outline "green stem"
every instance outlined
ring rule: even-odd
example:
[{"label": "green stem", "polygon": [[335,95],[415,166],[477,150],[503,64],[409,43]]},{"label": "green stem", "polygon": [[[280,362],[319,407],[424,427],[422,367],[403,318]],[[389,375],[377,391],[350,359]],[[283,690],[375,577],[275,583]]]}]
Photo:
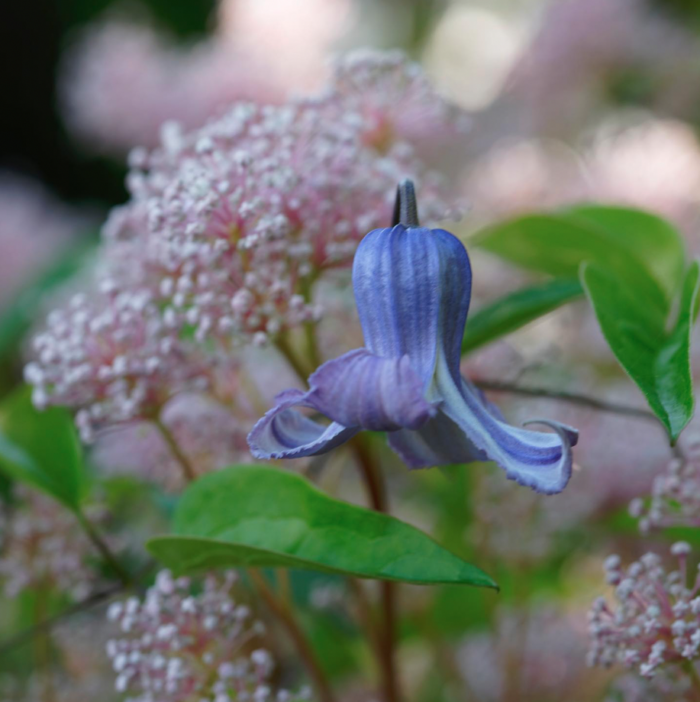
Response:
[{"label": "green stem", "polygon": [[167,444],[173,455],[181,467],[186,484],[192,482],[196,479],[196,471],[187,457],[181,449],[174,436],[167,426],[163,423],[159,417],[154,417],[153,422]]},{"label": "green stem", "polygon": [[[41,696],[42,702],[53,702],[54,698],[54,692],[51,677],[51,642],[49,632],[45,631],[39,634],[34,640],[34,649],[35,661],[39,675],[41,687]],[[40,585],[36,591],[36,599],[34,611],[34,616],[35,624],[46,619],[48,610],[48,590],[45,585]]]},{"label": "green stem", "polygon": [[109,546],[92,524],[87,518],[81,510],[75,513],[78,521],[91,542],[99,552],[105,562],[117,576],[124,586],[128,586],[131,581],[131,577],[111,550]]},{"label": "green stem", "polygon": [[[396,642],[396,584],[391,581],[381,581],[382,612],[383,622],[381,641],[382,645],[381,657],[382,671],[382,683],[385,702],[399,702],[401,698],[398,682],[395,656]],[[371,506],[376,511],[388,514],[389,510],[388,498],[381,471],[367,447],[360,437],[355,437],[352,441],[352,446],[364,480]]]},{"label": "green stem", "polygon": [[256,569],[251,568],[247,571],[258,592],[268,607],[286,630],[306,668],[309,675],[316,689],[320,702],[334,702],[334,696],[329,682],[322,668],[310,643],[295,618],[292,610],[286,603],[279,599],[267,582],[264,576]]}]

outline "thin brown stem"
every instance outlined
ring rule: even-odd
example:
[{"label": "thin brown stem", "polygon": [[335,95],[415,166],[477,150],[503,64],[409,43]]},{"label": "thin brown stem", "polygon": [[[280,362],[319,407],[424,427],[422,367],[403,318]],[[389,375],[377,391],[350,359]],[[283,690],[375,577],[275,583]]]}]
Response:
[{"label": "thin brown stem", "polygon": [[292,640],[298,653],[304,664],[317,692],[320,702],[334,702],[334,696],[329,682],[322,668],[312,647],[303,631],[296,620],[292,611],[274,592],[263,575],[256,569],[250,568],[248,572],[258,592],[268,607],[285,629]]},{"label": "thin brown stem", "polygon": [[381,635],[377,627],[370,603],[361,581],[352,577],[347,579],[358,609],[359,618],[371,647],[377,658],[378,663],[381,659],[382,651],[382,642]]},{"label": "thin brown stem", "polygon": [[112,551],[108,544],[82,511],[77,511],[76,517],[86,535],[94,546],[99,552],[105,562],[113,572],[125,586],[129,585],[132,578]]},{"label": "thin brown stem", "polygon": [[154,563],[149,563],[138,572],[129,585],[122,582],[116,583],[105,589],[90,596],[84,600],[69,607],[60,612],[41,621],[37,621],[34,625],[1,642],[0,643],[0,659],[10,651],[17,647],[27,644],[43,633],[51,631],[57,624],[76,615],[89,610],[105,602],[115,596],[134,588],[139,581],[152,571]]},{"label": "thin brown stem", "polygon": [[[396,584],[391,581],[381,581],[382,618],[383,622],[381,640],[382,683],[385,702],[399,702],[401,697],[399,689],[395,658],[396,640]],[[361,437],[355,437],[352,442],[354,452],[363,477],[371,506],[376,511],[389,514],[388,498],[381,471]]]},{"label": "thin brown stem", "polygon": [[308,385],[308,376],[310,372],[299,359],[289,343],[288,338],[284,335],[280,335],[276,340],[275,344],[299,378],[304,384]]},{"label": "thin brown stem", "polygon": [[158,416],[152,420],[154,424],[167,444],[173,456],[177,461],[181,468],[186,483],[193,482],[196,478],[196,471],[191,463],[180,447],[172,433],[167,426],[163,423]]},{"label": "thin brown stem", "polygon": [[658,422],[656,415],[652,412],[645,409],[609,402],[590,396],[545,388],[522,386],[518,384],[486,379],[478,379],[473,381],[476,386],[483,390],[508,393],[526,396],[546,398],[587,407],[599,411],[629,416]]}]

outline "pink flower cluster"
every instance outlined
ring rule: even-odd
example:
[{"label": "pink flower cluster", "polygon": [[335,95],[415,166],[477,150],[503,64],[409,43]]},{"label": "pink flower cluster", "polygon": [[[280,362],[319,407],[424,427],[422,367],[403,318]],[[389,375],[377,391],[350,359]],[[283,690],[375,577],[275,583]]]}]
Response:
[{"label": "pink flower cluster", "polygon": [[641,678],[633,674],[628,674],[617,680],[612,684],[610,692],[603,702],[659,702],[659,700],[673,700],[673,702],[693,702],[697,697],[697,691],[693,688],[691,680],[684,671],[666,669],[656,674],[653,678]]},{"label": "pink flower cluster", "polygon": [[[15,492],[18,501],[6,517],[3,537],[0,543],[0,582],[7,597],[14,597],[26,590],[34,588],[54,589],[76,601],[84,599],[93,589],[98,576],[94,566],[99,557],[74,516],[54,500],[36,491],[18,487]],[[104,513],[94,513],[93,521],[102,521]]]},{"label": "pink flower cluster", "polygon": [[610,666],[618,662],[630,668],[637,668],[643,677],[652,677],[663,666],[697,661],[700,657],[700,575],[693,578],[689,586],[688,558],[691,548],[686,542],[678,542],[671,547],[671,554],[677,559],[678,569],[667,573],[658,554],[648,553],[624,571],[619,556],[609,556],[605,562],[606,579],[615,589],[616,607],[611,607],[602,596],[595,601],[589,615],[589,628],[591,643],[588,659],[590,665]]},{"label": "pink flower cluster", "polygon": [[48,315],[45,329],[33,339],[34,360],[25,367],[25,380],[33,385],[33,402],[40,409],[50,404],[62,404],[78,408],[76,423],[84,441],[89,442],[94,439],[94,429],[107,421],[111,423],[122,422],[154,414],[173,392],[189,387],[206,385],[207,380],[202,367],[197,364],[190,350],[166,324],[151,294],[146,289],[116,290],[109,279],[105,279],[99,292],[75,294],[64,308],[55,310]]},{"label": "pink flower cluster", "polygon": [[428,223],[455,213],[455,199],[439,175],[418,156],[418,151],[440,141],[442,134],[466,134],[467,123],[463,114],[439,99],[420,70],[402,55],[362,52],[341,60],[327,90],[314,99],[297,100],[275,108],[242,103],[190,134],[171,124],[164,132],[162,146],[150,153],[140,148],[131,153],[130,202],[113,212],[105,227],[102,260],[107,269],[98,292],[75,297],[68,307],[50,314],[46,331],[35,339],[35,361],[27,367],[27,380],[34,385],[37,405],[64,404],[79,410],[78,422],[87,440],[97,426],[145,416],[176,391],[204,386],[206,372],[230,358],[233,347],[246,342],[259,346],[274,342],[293,328],[318,321],[323,311],[312,296],[312,285],[326,271],[348,265],[359,241],[369,230],[389,222],[396,182],[410,176],[421,186],[421,217]]},{"label": "pink flower cluster", "polygon": [[192,594],[192,584],[188,578],[175,578],[167,571],[161,571],[142,602],[135,598],[111,605],[107,617],[118,625],[123,636],[107,641],[107,652],[117,677],[115,685],[118,692],[125,693],[129,702],[243,702],[300,702],[309,698],[306,693],[294,695],[284,690],[274,693],[269,682],[273,667],[271,655],[263,649],[250,650],[252,641],[262,632],[261,624],[250,622],[250,608],[234,603],[231,591],[237,575],[230,571],[219,577],[211,575],[206,577],[198,594]]},{"label": "pink flower cluster", "polygon": [[683,444],[685,453],[683,457],[677,457],[668,461],[664,470],[654,477],[650,499],[635,498],[630,504],[629,509],[631,516],[639,519],[639,527],[644,534],[654,529],[675,526],[685,526],[696,527],[700,526],[700,435],[695,431],[685,435]]}]

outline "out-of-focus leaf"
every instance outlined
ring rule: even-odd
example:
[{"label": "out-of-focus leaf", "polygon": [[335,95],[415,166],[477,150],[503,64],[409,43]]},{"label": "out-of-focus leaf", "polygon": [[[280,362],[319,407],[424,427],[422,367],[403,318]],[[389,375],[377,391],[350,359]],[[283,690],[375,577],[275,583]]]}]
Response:
[{"label": "out-of-focus leaf", "polygon": [[583,294],[582,286],[577,279],[558,278],[546,283],[517,291],[498,300],[468,317],[467,325],[462,345],[462,353],[468,353],[494,340],[514,331]]},{"label": "out-of-focus leaf", "polygon": [[620,363],[644,393],[650,406],[669,432],[671,440],[675,441],[692,416],[694,403],[690,358],[690,346],[691,328],[697,312],[699,271],[698,262],[693,262],[684,277],[676,311],[668,310],[669,318],[662,318],[652,315],[636,294],[636,290],[620,284],[613,273],[594,263],[585,264],[582,270],[583,283],[605,337]]},{"label": "out-of-focus leaf", "polygon": [[51,408],[44,411],[37,411],[32,404],[30,389],[24,386],[0,403],[0,469],[14,480],[30,484],[54,497],[73,510],[77,510],[87,487],[88,477],[85,469],[81,447],[71,415],[61,408]]},{"label": "out-of-focus leaf", "polygon": [[341,502],[325,495],[303,478],[288,471],[256,465],[232,467],[203,477],[190,486],[183,495],[174,520],[175,536],[158,537],[147,544],[150,552],[178,573],[222,567],[252,566],[308,569],[366,578],[392,580],[421,584],[453,583],[496,588],[494,581],[479,569],[454,555],[418,529],[395,518]]}]

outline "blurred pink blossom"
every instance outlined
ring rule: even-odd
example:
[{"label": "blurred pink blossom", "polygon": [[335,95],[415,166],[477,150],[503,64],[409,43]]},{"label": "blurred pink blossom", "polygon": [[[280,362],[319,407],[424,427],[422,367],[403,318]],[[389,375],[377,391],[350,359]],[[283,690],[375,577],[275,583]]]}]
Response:
[{"label": "blurred pink blossom", "polygon": [[85,225],[85,219],[58,201],[38,183],[31,179],[0,171],[0,309],[6,307],[24,286],[34,281],[41,271],[53,263],[63,249],[70,245],[79,229]]},{"label": "blurred pink blossom", "polygon": [[[29,589],[53,589],[77,601],[82,600],[92,592],[100,576],[96,567],[100,557],[73,514],[54,500],[34,490],[18,487],[16,491],[17,503],[6,517],[0,556],[0,582],[7,597],[15,597]],[[98,524],[105,521],[106,515],[102,509],[95,509],[89,517],[91,522]]]},{"label": "blurred pink blossom", "polygon": [[605,560],[606,581],[615,588],[615,603],[610,606],[602,596],[595,601],[589,615],[589,631],[591,639],[589,665],[608,666],[619,663],[639,671],[643,677],[654,677],[659,669],[677,666],[681,668],[695,667],[700,657],[700,576],[689,568],[690,544],[678,541],[670,549],[677,568],[669,572],[665,569],[659,556],[653,553],[648,553],[624,570],[618,555],[611,555]]},{"label": "blurred pink blossom", "polygon": [[137,146],[154,147],[158,142],[161,125],[173,119],[188,129],[200,126],[235,101],[279,102],[285,90],[272,80],[264,66],[230,42],[212,38],[188,47],[176,46],[172,40],[149,25],[123,20],[111,19],[90,27],[68,55],[63,70],[61,90],[64,117],[69,128],[80,140],[99,151],[121,154]]},{"label": "blurred pink blossom", "polygon": [[497,619],[492,631],[474,634],[466,639],[458,650],[457,659],[470,699],[486,702],[505,702],[516,699],[520,702],[541,702],[545,700],[566,700],[570,702],[589,702],[601,691],[603,677],[591,675],[585,666],[585,653],[586,649],[585,624],[574,617],[555,610],[541,607],[530,611],[503,611]]},{"label": "blurred pink blossom", "polygon": [[217,36],[223,41],[235,46],[246,55],[253,57],[277,85],[284,86],[293,93],[317,89],[328,76],[328,58],[335,44],[352,26],[354,19],[354,8],[351,0],[245,0],[223,0],[219,3]]},{"label": "blurred pink blossom", "polygon": [[232,589],[237,577],[233,571],[205,576],[198,592],[193,587],[194,583],[188,578],[174,578],[169,571],[161,571],[142,601],[135,597],[111,604],[107,616],[119,629],[119,636],[107,642],[106,649],[116,676],[115,687],[118,692],[127,694],[132,702],[149,702],[156,699],[171,702],[218,702],[222,700],[266,702],[301,702],[310,698],[308,693],[293,694],[285,691],[273,692],[271,679],[274,668],[274,660],[269,652],[260,648],[250,649],[264,631],[262,624],[251,619],[251,609],[234,601]]},{"label": "blurred pink blossom", "polygon": [[597,118],[617,89],[625,91],[625,81],[631,90],[637,88],[635,81],[641,77],[651,94],[645,97],[655,105],[677,114],[692,109],[697,92],[690,87],[698,80],[697,56],[698,40],[679,24],[673,22],[647,0],[552,0],[545,8],[538,26],[510,78],[510,108],[518,111],[522,132],[533,135],[570,135]]},{"label": "blurred pink blossom", "polygon": [[[171,399],[162,410],[161,419],[196,472],[200,474],[240,462],[250,462],[246,436],[254,420],[242,421],[228,408],[206,395],[189,393],[182,393]],[[113,429],[98,436],[92,455],[94,463],[106,475],[133,475],[157,484],[169,492],[180,491],[185,485],[181,466],[155,425],[144,422],[133,422],[122,427]]]}]

